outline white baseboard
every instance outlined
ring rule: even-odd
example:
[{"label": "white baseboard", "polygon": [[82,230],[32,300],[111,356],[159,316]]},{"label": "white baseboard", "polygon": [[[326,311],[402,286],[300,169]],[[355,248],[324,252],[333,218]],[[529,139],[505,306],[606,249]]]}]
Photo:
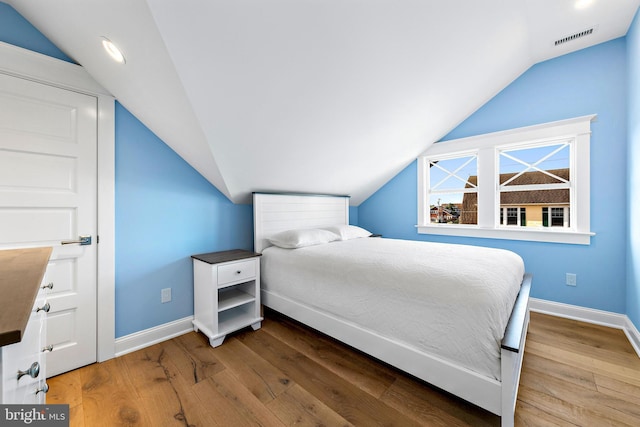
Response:
[{"label": "white baseboard", "polygon": [[627,322],[626,326],[624,330],[631,344],[634,348],[637,354],[640,355],[640,333],[636,327],[627,316]]},{"label": "white baseboard", "polygon": [[594,324],[620,329],[624,331],[636,353],[640,356],[640,333],[628,316],[626,315],[588,308],[534,298],[530,298],[530,310],[532,311]]},{"label": "white baseboard", "polygon": [[[623,330],[640,358],[640,332],[626,315],[550,301],[530,297],[530,310],[536,312],[552,315]],[[193,315],[184,318],[138,332],[116,339],[115,344],[115,356],[117,357],[193,331]]]},{"label": "white baseboard", "polygon": [[191,316],[128,335],[116,339],[115,344],[115,356],[118,357],[131,352],[159,343],[184,334],[194,330],[192,322],[194,316]]}]

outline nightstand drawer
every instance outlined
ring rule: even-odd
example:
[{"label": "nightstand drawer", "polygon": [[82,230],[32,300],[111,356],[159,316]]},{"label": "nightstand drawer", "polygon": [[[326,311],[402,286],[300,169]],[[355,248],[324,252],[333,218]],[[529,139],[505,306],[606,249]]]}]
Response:
[{"label": "nightstand drawer", "polygon": [[218,288],[228,283],[249,279],[255,277],[256,273],[256,260],[254,258],[249,260],[238,262],[218,266]]}]

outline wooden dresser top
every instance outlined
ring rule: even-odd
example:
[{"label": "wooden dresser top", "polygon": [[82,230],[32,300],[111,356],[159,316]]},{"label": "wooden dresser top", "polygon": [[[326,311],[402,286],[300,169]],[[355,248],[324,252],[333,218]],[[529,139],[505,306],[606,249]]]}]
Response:
[{"label": "wooden dresser top", "polygon": [[8,250],[0,250],[0,346],[16,343],[21,341],[33,308],[34,303],[42,282],[52,250],[51,246],[41,248],[35,248]]},{"label": "wooden dresser top", "polygon": [[262,254],[240,249],[233,249],[235,250],[230,250],[194,255],[192,255],[192,258],[209,264],[214,264],[250,258],[256,257],[260,257]]}]

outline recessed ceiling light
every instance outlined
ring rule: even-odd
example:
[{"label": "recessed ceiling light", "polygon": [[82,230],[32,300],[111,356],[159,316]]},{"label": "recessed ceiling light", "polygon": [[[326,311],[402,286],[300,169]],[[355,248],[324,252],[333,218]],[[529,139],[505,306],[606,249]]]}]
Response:
[{"label": "recessed ceiling light", "polygon": [[575,4],[575,8],[578,9],[583,9],[587,8],[593,4],[595,0],[576,0]]},{"label": "recessed ceiling light", "polygon": [[126,63],[124,56],[117,46],[106,37],[102,37],[102,44],[104,48],[113,59],[117,62],[122,63]]}]

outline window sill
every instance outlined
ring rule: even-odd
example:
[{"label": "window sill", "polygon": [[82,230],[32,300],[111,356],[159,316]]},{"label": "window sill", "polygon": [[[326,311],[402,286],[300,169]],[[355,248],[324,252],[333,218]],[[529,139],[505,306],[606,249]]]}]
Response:
[{"label": "window sill", "polygon": [[447,224],[439,225],[428,224],[430,225],[416,225],[419,234],[429,234],[453,236],[483,238],[514,240],[543,242],[573,244],[586,245],[590,245],[591,238],[596,233],[586,232],[534,229],[525,230],[513,228],[480,228],[472,226],[456,225]]}]

